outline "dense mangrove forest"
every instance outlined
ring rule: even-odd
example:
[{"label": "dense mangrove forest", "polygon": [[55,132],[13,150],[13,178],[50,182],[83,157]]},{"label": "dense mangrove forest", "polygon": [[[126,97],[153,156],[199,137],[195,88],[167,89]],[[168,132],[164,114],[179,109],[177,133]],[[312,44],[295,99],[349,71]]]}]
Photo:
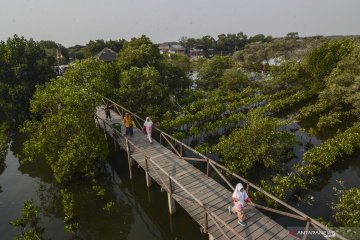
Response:
[{"label": "dense mangrove forest", "polygon": [[[168,222],[167,212],[160,213],[155,210],[164,199],[158,189],[146,190],[133,187],[142,184],[128,179],[125,165],[121,161],[125,154],[115,150],[94,123],[94,109],[102,103],[103,96],[111,99],[144,118],[148,116],[156,122],[159,128],[227,167],[232,171],[250,180],[277,197],[300,209],[329,227],[359,229],[360,223],[360,40],[353,38],[330,39],[320,36],[301,38],[294,32],[280,38],[259,34],[248,38],[244,33],[221,35],[216,40],[208,35],[201,38],[181,38],[180,43],[185,49],[198,48],[205,53],[200,57],[193,58],[185,54],[161,54],[157,45],[144,35],[130,40],[91,41],[84,46],[65,47],[52,41],[36,41],[15,35],[0,44],[0,209],[7,216],[1,221],[0,235],[5,234],[6,238],[29,239],[99,239],[103,237],[110,239],[205,239],[192,219],[183,212]],[[115,61],[107,62],[92,57],[107,46],[117,53]],[[260,193],[250,193],[253,201],[265,203],[269,206],[277,207],[275,202]],[[58,63],[59,51],[68,67],[63,75],[57,76],[53,70]],[[141,228],[148,229],[139,236]],[[347,237],[353,238],[351,231]]]}]

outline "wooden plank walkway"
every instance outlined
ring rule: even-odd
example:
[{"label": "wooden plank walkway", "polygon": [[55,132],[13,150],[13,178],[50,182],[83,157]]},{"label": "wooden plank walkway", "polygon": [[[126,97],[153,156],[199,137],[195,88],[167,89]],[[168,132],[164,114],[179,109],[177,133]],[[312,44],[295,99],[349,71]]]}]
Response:
[{"label": "wooden plank walkway", "polygon": [[[112,121],[106,121],[105,114],[102,105],[96,109],[95,115],[98,119],[97,124],[124,149],[126,149],[126,139],[131,143],[130,154],[131,158],[139,164],[161,188],[169,192],[171,191],[173,197],[179,205],[186,210],[193,219],[198,222],[203,229],[206,229],[206,220],[208,220],[207,232],[216,239],[298,239],[288,233],[289,231],[250,205],[245,206],[246,225],[245,227],[238,225],[236,214],[229,214],[227,208],[231,203],[231,192],[220,184],[177,155],[172,151],[154,140],[151,145],[146,137],[139,129],[135,128],[133,137],[128,137],[124,136],[125,128],[122,127],[121,136],[117,136],[111,125],[117,123],[123,124],[123,117],[111,110]],[[214,219],[204,212],[204,208],[197,203],[188,193],[189,192],[202,202],[204,206],[221,220],[214,224]],[[183,188],[168,179],[170,175],[175,180],[185,188]],[[216,225],[220,226],[221,232],[219,229]]]}]

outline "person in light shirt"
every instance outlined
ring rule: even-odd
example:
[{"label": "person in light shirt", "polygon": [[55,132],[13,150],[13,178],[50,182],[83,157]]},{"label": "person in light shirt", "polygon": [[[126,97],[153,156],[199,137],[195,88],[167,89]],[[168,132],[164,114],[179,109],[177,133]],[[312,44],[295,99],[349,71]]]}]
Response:
[{"label": "person in light shirt", "polygon": [[146,117],[145,124],[144,122],[143,129],[144,133],[146,129],[146,131],[147,137],[150,143],[152,144],[152,140],[151,136],[152,132],[152,127],[153,129],[154,124],[149,117]]},{"label": "person in light shirt", "polygon": [[246,223],[244,222],[245,218],[244,212],[243,210],[247,202],[248,203],[252,203],[251,199],[248,196],[248,195],[243,186],[240,182],[236,186],[236,187],[232,196],[232,200],[234,204],[233,208],[229,206],[228,209],[230,214],[232,212],[237,214],[238,218],[238,223],[242,226],[246,226]]}]

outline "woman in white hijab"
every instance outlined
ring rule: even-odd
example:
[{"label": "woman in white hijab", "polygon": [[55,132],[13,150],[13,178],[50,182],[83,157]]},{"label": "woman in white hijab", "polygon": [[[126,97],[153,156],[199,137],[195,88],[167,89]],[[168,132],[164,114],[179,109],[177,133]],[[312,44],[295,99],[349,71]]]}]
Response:
[{"label": "woman in white hijab", "polygon": [[150,143],[152,144],[152,137],[151,139],[152,129],[154,124],[153,123],[149,117],[146,117],[145,124],[144,122],[143,128],[143,132],[145,129],[147,134],[147,138],[148,138]]},{"label": "woman in white hijab", "polygon": [[232,208],[228,207],[229,212],[230,214],[232,210],[233,213],[236,213],[238,217],[238,223],[242,226],[246,226],[246,224],[244,221],[245,218],[243,209],[245,206],[246,202],[251,202],[251,200],[248,196],[248,195],[243,186],[240,182],[236,186],[236,187],[232,196],[232,199],[234,203],[234,205]]}]

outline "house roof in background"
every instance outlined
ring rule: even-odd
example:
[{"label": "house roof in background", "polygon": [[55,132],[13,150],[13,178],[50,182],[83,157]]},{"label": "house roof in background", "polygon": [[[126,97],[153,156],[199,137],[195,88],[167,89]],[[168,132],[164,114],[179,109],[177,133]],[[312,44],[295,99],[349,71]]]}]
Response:
[{"label": "house roof in background", "polygon": [[105,48],[102,50],[94,56],[97,59],[105,61],[115,61],[117,54],[116,52],[109,48]]}]

